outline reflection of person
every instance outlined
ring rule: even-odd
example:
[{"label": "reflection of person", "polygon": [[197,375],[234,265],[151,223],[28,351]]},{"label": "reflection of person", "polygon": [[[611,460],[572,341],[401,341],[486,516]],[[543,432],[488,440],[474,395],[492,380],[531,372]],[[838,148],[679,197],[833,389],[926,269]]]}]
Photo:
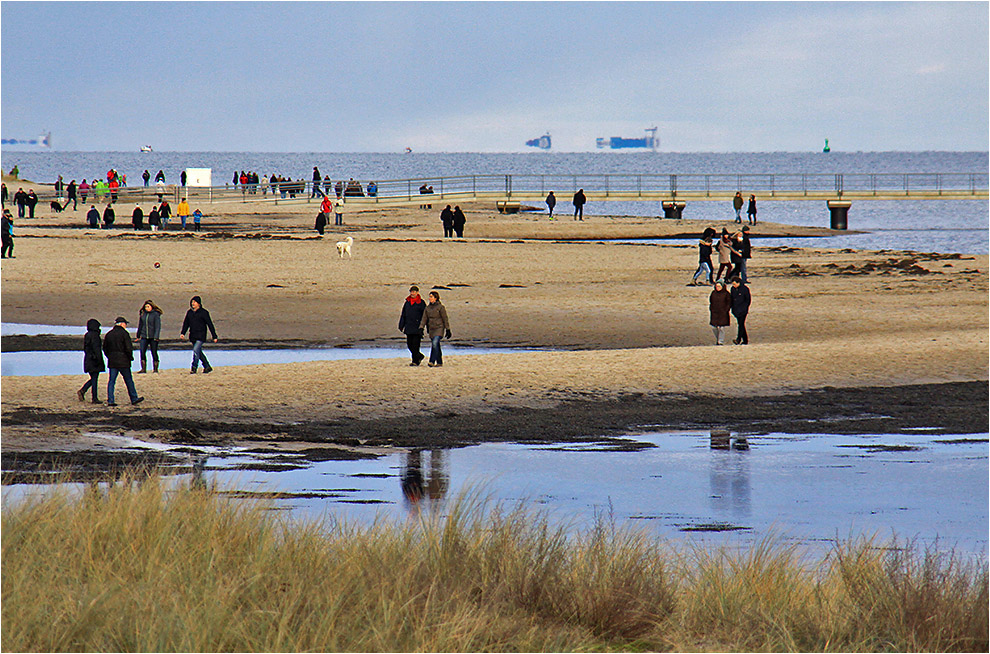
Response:
[{"label": "reflection of person", "polygon": [[747,211],[749,223],[755,225],[757,222],[757,209],[755,195],[750,194],[749,198]]},{"label": "reflection of person", "polygon": [[737,276],[732,278],[731,283],[732,287],[731,292],[732,304],[731,311],[737,322],[737,337],[733,342],[738,345],[744,345],[748,344],[748,336],[745,325],[745,322],[751,302],[751,295],[747,286],[741,282],[740,278]]},{"label": "reflection of person", "polygon": [[401,486],[404,498],[409,505],[410,509],[419,509],[419,503],[422,499],[425,493],[422,471],[422,450],[416,449],[407,452],[405,464],[402,474],[401,481]]},{"label": "reflection of person", "polygon": [[131,404],[137,404],[145,399],[138,396],[131,373],[131,367],[133,359],[133,351],[131,338],[126,330],[127,320],[122,317],[117,317],[113,328],[105,335],[103,342],[103,351],[106,356],[109,373],[109,378],[107,392],[108,406],[116,406],[114,399],[114,387],[118,375],[124,378]]},{"label": "reflection of person", "polygon": [[443,366],[441,343],[441,339],[445,337],[449,339],[451,335],[446,309],[440,301],[439,293],[433,290],[429,294],[429,303],[425,308],[420,326],[425,328],[431,339],[431,352],[428,367],[439,367]]},{"label": "reflection of person", "polygon": [[446,470],[445,451],[436,449],[430,452],[429,476],[425,480],[423,473],[423,451],[419,449],[414,449],[407,452],[401,476],[401,486],[404,498],[411,512],[418,514],[423,498],[427,497],[432,505],[437,504],[445,497],[449,483],[449,478]]},{"label": "reflection of person", "polygon": [[574,207],[574,219],[583,221],[583,207],[586,202],[586,198],[583,192],[583,189],[579,189],[574,195],[572,200]]},{"label": "reflection of person", "polygon": [[202,361],[204,374],[210,373],[213,369],[202,351],[207,335],[207,329],[209,329],[214,343],[218,342],[218,337],[209,313],[202,305],[201,297],[197,295],[190,300],[190,307],[184,319],[179,339],[185,339],[188,330],[193,353],[191,368],[191,374],[196,374],[199,362]]},{"label": "reflection of person", "polygon": [[146,300],[139,312],[138,327],[136,337],[140,342],[140,358],[141,368],[138,374],[147,372],[146,353],[150,346],[152,356],[153,372],[159,373],[159,361],[158,348],[160,335],[162,310],[150,300]]},{"label": "reflection of person", "polygon": [[553,220],[553,213],[556,203],[556,199],[553,191],[550,191],[546,199],[546,204],[548,208],[549,218],[551,220]]},{"label": "reflection of person", "polygon": [[466,218],[459,206],[455,206],[453,213],[453,229],[457,237],[463,237],[463,232],[466,222]]},{"label": "reflection of person", "polygon": [[723,345],[725,329],[730,323],[730,310],[732,303],[732,297],[722,281],[716,281],[713,290],[710,295],[710,322],[716,341],[716,345]]},{"label": "reflection of person", "polygon": [[430,469],[427,487],[429,497],[432,502],[438,502],[445,496],[449,482],[449,478],[446,471],[445,450],[435,449],[430,452]]},{"label": "reflection of person", "polygon": [[99,374],[106,370],[103,354],[100,331],[101,325],[97,319],[90,319],[87,323],[87,332],[84,338],[83,348],[84,352],[84,372],[89,373],[89,380],[77,393],[79,401],[84,402],[86,391],[91,389],[92,403],[99,403],[98,392],[98,382]]},{"label": "reflection of person", "polygon": [[419,294],[419,288],[415,285],[410,287],[409,293],[402,308],[398,325],[398,329],[406,335],[407,343],[412,359],[410,366],[419,366],[425,357],[420,350],[423,332],[421,324],[426,305]]},{"label": "reflection of person", "polygon": [[741,192],[737,191],[733,199],[733,206],[735,213],[735,223],[741,223],[741,211],[743,204],[743,200]]}]

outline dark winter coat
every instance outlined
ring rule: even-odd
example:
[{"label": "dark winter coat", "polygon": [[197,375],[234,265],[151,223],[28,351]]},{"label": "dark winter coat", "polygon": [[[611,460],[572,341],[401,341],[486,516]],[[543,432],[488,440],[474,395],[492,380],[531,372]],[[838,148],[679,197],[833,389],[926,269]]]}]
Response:
[{"label": "dark winter coat", "polygon": [[100,220],[100,214],[98,210],[94,207],[89,210],[87,214],[87,221],[90,226],[94,228],[98,227]]},{"label": "dark winter coat", "polygon": [[553,193],[549,193],[546,199],[546,204],[551,210],[555,207],[556,203],[556,199]]},{"label": "dark winter coat", "polygon": [[139,316],[137,335],[138,338],[144,338],[152,340],[159,340],[161,328],[161,313],[154,310],[146,312],[142,309]]},{"label": "dark winter coat", "polygon": [[751,259],[751,244],[749,234],[746,232],[742,232],[742,240],[739,244],[739,249],[743,259]]},{"label": "dark winter coat", "polygon": [[411,302],[408,296],[402,308],[398,325],[399,330],[408,335],[422,334],[422,327],[421,325],[426,306],[426,302],[420,296],[415,303]]},{"label": "dark winter coat", "polygon": [[751,302],[751,296],[750,291],[745,284],[741,284],[737,287],[733,286],[731,290],[732,305],[731,310],[733,314],[738,317],[747,315]]},{"label": "dark winter coat", "polygon": [[463,228],[466,223],[466,218],[463,212],[460,208],[456,208],[453,213],[453,226],[456,231],[461,232]]},{"label": "dark winter coat", "polygon": [[315,223],[315,228],[317,232],[322,236],[325,232],[325,228],[328,222],[328,218],[326,212],[320,212],[317,216]]},{"label": "dark winter coat", "polygon": [[447,314],[444,306],[439,301],[432,303],[428,303],[423,314],[421,321],[421,327],[425,327],[430,336],[442,335],[445,330],[450,330]]},{"label": "dark winter coat", "polygon": [[109,204],[105,209],[103,213],[103,220],[106,226],[108,227],[112,226],[115,221],[115,212]]},{"label": "dark winter coat", "polygon": [[708,263],[711,267],[711,257],[713,249],[713,245],[711,241],[700,240],[699,243],[699,263]]},{"label": "dark winter coat", "polygon": [[104,372],[106,369],[103,354],[100,331],[101,325],[96,319],[90,319],[87,323],[87,332],[84,338],[84,373]]},{"label": "dark winter coat", "polygon": [[583,206],[586,202],[586,198],[582,191],[579,190],[578,192],[574,194],[572,202],[575,207],[579,207]]},{"label": "dark winter coat", "polygon": [[160,226],[161,222],[160,215],[157,209],[152,209],[148,217],[148,224],[152,226]]},{"label": "dark winter coat", "polygon": [[189,309],[186,314],[182,325],[181,334],[185,335],[188,330],[190,342],[201,341],[206,341],[207,329],[209,329],[213,339],[217,340],[217,335],[212,321],[209,312],[201,306],[198,310]]},{"label": "dark winter coat", "polygon": [[30,208],[35,207],[38,202],[38,198],[35,192],[32,190],[27,193],[25,200],[25,204]]},{"label": "dark winter coat", "polygon": [[729,315],[732,302],[732,297],[729,291],[723,286],[722,290],[713,290],[710,296],[710,325],[715,326],[727,326],[731,323]]},{"label": "dark winter coat", "polygon": [[449,229],[453,225],[454,219],[454,215],[451,209],[446,208],[441,211],[440,217],[441,221],[444,227]]},{"label": "dark winter coat", "polygon": [[132,224],[135,230],[140,230],[143,226],[143,220],[144,216],[143,211],[140,207],[135,207],[132,214]]},{"label": "dark winter coat", "polygon": [[750,199],[748,202],[747,214],[755,216],[757,213],[757,208],[755,199]]},{"label": "dark winter coat", "polygon": [[107,359],[107,364],[109,368],[130,369],[133,358],[132,340],[129,334],[125,328],[119,325],[115,325],[105,336],[103,342],[103,351]]}]

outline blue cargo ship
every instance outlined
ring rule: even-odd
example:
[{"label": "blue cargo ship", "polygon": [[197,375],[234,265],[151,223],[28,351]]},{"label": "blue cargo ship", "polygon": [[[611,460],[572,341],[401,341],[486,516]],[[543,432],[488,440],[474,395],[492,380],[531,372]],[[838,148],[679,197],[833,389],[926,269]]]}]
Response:
[{"label": "blue cargo ship", "polygon": [[656,135],[658,128],[654,127],[645,130],[649,135],[639,138],[625,138],[621,137],[601,138],[596,139],[596,147],[600,149],[606,149],[647,148],[656,151],[659,147],[659,139]]},{"label": "blue cargo ship", "polygon": [[551,137],[549,131],[546,134],[536,139],[529,140],[525,141],[527,146],[536,147],[545,150],[551,150]]}]

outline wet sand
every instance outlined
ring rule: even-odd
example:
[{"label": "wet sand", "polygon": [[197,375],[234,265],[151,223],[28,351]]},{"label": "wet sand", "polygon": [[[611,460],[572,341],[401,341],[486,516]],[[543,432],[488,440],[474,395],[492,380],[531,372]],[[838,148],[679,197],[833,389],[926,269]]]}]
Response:
[{"label": "wet sand", "polygon": [[[896,422],[978,431],[987,430],[988,328],[988,257],[761,247],[756,237],[750,269],[753,303],[747,324],[752,345],[715,347],[708,323],[707,287],[686,287],[697,265],[695,241],[659,246],[570,240],[655,237],[699,233],[707,223],[622,217],[590,217],[583,223],[531,214],[503,216],[483,206],[467,206],[466,240],[442,241],[436,203],[432,212],[403,207],[345,213],[345,228],[318,239],[312,229],[315,206],[210,209],[201,235],[74,229],[84,212],[16,224],[16,259],[1,266],[3,321],[79,325],[96,316],[107,328],[118,313],[136,320],[139,305],[149,297],[164,309],[163,339],[175,341],[191,295],[202,295],[222,338],[244,343],[405,346],[396,321],[409,285],[440,286],[456,343],[557,348],[550,352],[451,357],[442,369],[414,368],[396,360],[339,361],[222,368],[208,376],[175,370],[135,377],[144,404],[111,409],[77,402],[75,392],[86,376],[3,378],[3,450],[72,442],[87,430],[120,430],[146,437],[162,430],[199,426],[200,433],[227,437],[317,440],[351,444],[463,443],[500,437],[574,438],[637,425],[784,425],[809,420],[846,421],[883,432]],[[759,224],[753,234],[808,235],[829,231]],[[355,237],[353,260],[339,259],[333,243],[346,233]],[[117,225],[129,220],[130,208],[120,207]],[[822,388],[844,389],[834,403]]]}]

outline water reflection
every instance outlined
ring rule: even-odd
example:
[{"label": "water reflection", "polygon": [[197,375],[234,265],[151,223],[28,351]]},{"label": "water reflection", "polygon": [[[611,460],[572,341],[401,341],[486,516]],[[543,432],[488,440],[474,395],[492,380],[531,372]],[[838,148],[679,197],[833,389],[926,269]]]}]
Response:
[{"label": "water reflection", "polygon": [[424,498],[430,508],[440,507],[449,485],[449,476],[447,466],[447,454],[445,450],[435,449],[430,451],[429,476],[424,481],[423,472],[423,463],[424,449],[414,449],[407,452],[401,476],[401,487],[407,509],[414,515],[421,511]]},{"label": "water reflection", "polygon": [[748,517],[752,514],[749,458],[745,451],[732,450],[727,452],[711,452],[709,468],[710,505],[717,517],[729,516],[736,519]]}]

